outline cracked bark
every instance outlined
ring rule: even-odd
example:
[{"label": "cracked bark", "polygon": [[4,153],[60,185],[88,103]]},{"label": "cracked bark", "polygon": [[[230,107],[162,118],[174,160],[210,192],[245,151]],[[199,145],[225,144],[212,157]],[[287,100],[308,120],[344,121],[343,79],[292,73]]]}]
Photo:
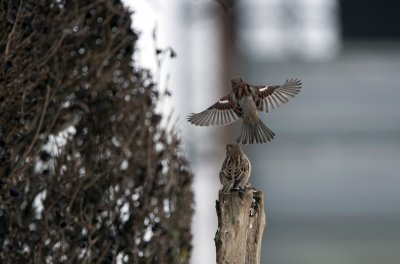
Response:
[{"label": "cracked bark", "polygon": [[263,192],[251,187],[247,187],[242,194],[237,191],[233,191],[228,194],[219,193],[219,199],[216,203],[216,207],[218,218],[218,229],[215,236],[215,242],[217,254],[217,264],[260,264],[262,235],[266,224],[264,208],[264,196]]}]

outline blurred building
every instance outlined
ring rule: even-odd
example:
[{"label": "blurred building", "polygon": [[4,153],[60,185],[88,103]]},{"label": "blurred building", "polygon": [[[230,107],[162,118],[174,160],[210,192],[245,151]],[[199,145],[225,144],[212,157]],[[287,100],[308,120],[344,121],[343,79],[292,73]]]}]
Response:
[{"label": "blurred building", "polygon": [[224,154],[225,144],[234,140],[239,130],[238,125],[230,125],[224,128],[202,128],[189,125],[185,120],[187,114],[203,110],[229,91],[229,76],[240,75],[248,82],[258,84],[281,84],[288,78],[300,78],[303,82],[303,90],[294,100],[261,118],[278,136],[269,144],[246,146],[245,150],[253,164],[252,184],[264,191],[268,225],[264,234],[262,263],[328,264],[333,263],[351,264],[360,263],[399,263],[400,257],[400,191],[400,74],[400,28],[399,3],[392,1],[279,0],[195,1],[176,0],[167,3],[163,1],[149,1],[158,16],[159,31],[165,34],[165,42],[178,52],[178,60],[164,68],[170,74],[169,85],[173,92],[173,97],[169,104],[181,118],[178,124],[182,131],[186,154],[190,157],[195,175],[196,213],[193,226],[194,244],[192,263],[215,263],[214,235],[216,230],[215,202],[219,188],[218,173]]},{"label": "blurred building", "polygon": [[[308,1],[268,1],[273,13],[278,14],[278,18],[273,19],[278,25],[270,37],[264,36],[266,40],[274,36],[278,43],[277,51],[268,59],[268,53],[274,48],[250,39],[246,30],[245,44],[239,47],[238,69],[248,81],[279,83],[290,77],[300,77],[303,81],[303,91],[293,101],[268,115],[264,120],[278,135],[274,141],[264,146],[250,146],[246,148],[253,162],[253,184],[265,190],[266,208],[269,224],[265,233],[263,251],[263,263],[398,263],[400,255],[397,249],[400,245],[400,230],[397,225],[400,219],[400,195],[398,188],[400,181],[400,167],[398,163],[400,156],[400,92],[398,88],[400,79],[396,72],[400,69],[399,16],[393,14],[399,4],[385,3],[379,4],[375,1]],[[261,18],[259,21],[258,31],[263,32]],[[283,27],[282,19],[292,21]],[[267,10],[267,3],[264,8],[256,6],[256,10]],[[264,11],[248,11],[253,15]],[[248,22],[250,16],[242,19]]]},{"label": "blurred building", "polygon": [[294,59],[305,61],[327,60],[335,57],[338,53],[341,44],[340,33],[340,29],[338,23],[338,3],[334,0],[273,0],[269,1],[251,0],[242,0],[237,2],[237,8],[239,16],[237,29],[238,33],[238,47],[241,52],[253,60],[258,61],[290,61]]}]

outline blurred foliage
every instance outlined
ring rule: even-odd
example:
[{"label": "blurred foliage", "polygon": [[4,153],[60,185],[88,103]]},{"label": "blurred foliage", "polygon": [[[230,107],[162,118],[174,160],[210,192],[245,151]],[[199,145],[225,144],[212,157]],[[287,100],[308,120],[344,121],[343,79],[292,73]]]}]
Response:
[{"label": "blurred foliage", "polygon": [[138,34],[131,29],[131,15],[119,1],[57,0],[27,0],[23,1],[0,1],[0,16],[0,85],[0,259],[2,263],[115,263],[118,259],[124,263],[188,263],[191,251],[191,225],[193,197],[191,189],[192,177],[186,159],[179,154],[179,139],[173,130],[160,127],[161,116],[155,113],[155,107],[160,97],[151,73],[136,66],[132,58]]}]

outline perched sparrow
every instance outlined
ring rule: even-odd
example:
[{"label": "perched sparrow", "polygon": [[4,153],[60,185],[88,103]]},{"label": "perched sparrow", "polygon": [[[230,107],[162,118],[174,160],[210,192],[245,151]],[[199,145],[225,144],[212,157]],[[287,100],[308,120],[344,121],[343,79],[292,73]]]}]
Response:
[{"label": "perched sparrow", "polygon": [[245,187],[249,180],[251,172],[251,165],[249,160],[243,152],[240,145],[234,144],[226,144],[226,156],[223,162],[221,170],[219,176],[221,184],[223,185],[222,192],[227,193],[232,189],[240,189]]},{"label": "perched sparrow", "polygon": [[[45,119],[42,124],[40,132],[43,133],[46,131],[51,134],[55,135],[71,126],[76,126],[80,122],[82,115],[89,112],[89,108],[86,104],[79,102],[74,102],[68,107],[61,107],[61,109],[55,111],[48,111]],[[25,135],[31,134],[35,134],[38,129],[39,123],[40,115],[36,115],[32,121],[27,122],[25,129]]]},{"label": "perched sparrow", "polygon": [[259,118],[259,112],[267,112],[287,102],[299,92],[302,84],[300,80],[296,79],[289,79],[282,85],[268,86],[270,85],[251,85],[246,83],[239,77],[235,77],[231,79],[232,91],[227,95],[223,97],[217,102],[204,111],[199,113],[188,116],[188,121],[193,124],[199,126],[222,125],[226,125],[234,122],[241,118],[243,123],[239,137],[236,139],[236,143],[241,144],[266,143],[276,135],[270,130],[266,126]]},{"label": "perched sparrow", "polygon": [[75,126],[80,122],[81,118],[84,113],[89,113],[89,108],[86,104],[80,103],[79,102],[73,104],[69,107],[65,108],[62,108],[56,121],[53,127],[51,132],[56,135],[60,132],[65,130],[66,129],[71,126]]}]

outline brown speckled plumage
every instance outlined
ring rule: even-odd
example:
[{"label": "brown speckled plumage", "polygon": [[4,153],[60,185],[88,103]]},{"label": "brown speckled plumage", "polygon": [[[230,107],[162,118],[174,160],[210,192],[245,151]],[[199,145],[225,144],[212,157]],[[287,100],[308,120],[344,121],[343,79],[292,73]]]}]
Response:
[{"label": "brown speckled plumage", "polygon": [[300,92],[302,83],[299,79],[289,79],[282,85],[276,85],[272,86],[266,85],[252,85],[245,82],[239,77],[235,77],[231,79],[232,91],[207,109],[199,113],[188,116],[188,121],[193,124],[198,126],[225,125],[235,122],[240,118],[243,120],[242,130],[235,142],[239,144],[243,144],[266,143],[274,138],[275,133],[268,129],[264,123],[259,118],[259,112],[268,112],[287,102]]},{"label": "brown speckled plumage", "polygon": [[231,189],[244,188],[248,182],[250,177],[251,171],[251,165],[249,160],[242,150],[240,145],[234,144],[227,144],[226,149],[226,156],[223,162],[219,175],[221,184],[223,185],[222,192],[226,193],[230,192]]}]

